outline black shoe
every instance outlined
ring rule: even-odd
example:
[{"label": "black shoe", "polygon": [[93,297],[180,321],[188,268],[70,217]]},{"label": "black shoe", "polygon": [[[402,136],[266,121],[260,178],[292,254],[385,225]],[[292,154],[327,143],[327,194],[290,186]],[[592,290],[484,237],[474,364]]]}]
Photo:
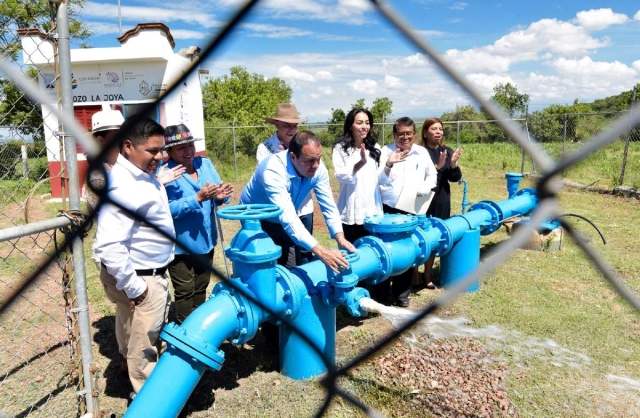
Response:
[{"label": "black shoe", "polygon": [[409,307],[409,299],[403,298],[398,298],[395,303],[395,306],[404,308]]}]

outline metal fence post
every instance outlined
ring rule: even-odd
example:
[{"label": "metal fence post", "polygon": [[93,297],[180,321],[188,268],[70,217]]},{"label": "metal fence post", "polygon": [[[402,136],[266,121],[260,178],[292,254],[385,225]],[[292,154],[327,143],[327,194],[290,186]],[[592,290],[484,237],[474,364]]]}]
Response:
[{"label": "metal fence post", "polygon": [[239,180],[238,179],[238,171],[237,156],[236,145],[235,128],[236,118],[234,118],[232,124],[232,129],[233,149],[234,161],[235,177],[235,181]]},{"label": "metal fence post", "polygon": [[[563,138],[562,153],[562,157],[564,157],[566,149],[566,145],[567,125],[567,121],[568,119],[567,114],[564,114],[563,131]],[[564,179],[564,168],[561,173],[561,178]]]},{"label": "metal fence post", "polygon": [[29,171],[28,162],[28,158],[27,145],[22,143],[21,148],[21,154],[23,173],[23,179],[28,179]]},{"label": "metal fence post", "polygon": [[[618,185],[621,186],[623,185],[625,171],[628,153],[630,138],[630,133],[625,134],[625,144],[623,153],[623,157],[620,175],[619,178]],[[633,89],[631,107],[635,104],[636,94],[637,85],[634,85]]]},{"label": "metal fence post", "polygon": [[[97,395],[94,389],[94,380],[90,365],[93,361],[91,344],[92,340],[88,307],[88,302],[83,241],[80,235],[75,235],[72,241],[73,261],[77,307],[76,308],[79,327],[79,334],[82,362],[85,403],[88,412],[95,416],[99,409]],[[58,7],[56,21],[58,36],[58,47],[61,91],[62,95],[62,113],[73,119],[73,106],[71,77],[70,38],[67,2],[61,2]],[[64,151],[68,176],[69,205],[72,210],[80,210],[79,176],[77,162],[77,152],[75,139],[66,133],[63,128]]]}]

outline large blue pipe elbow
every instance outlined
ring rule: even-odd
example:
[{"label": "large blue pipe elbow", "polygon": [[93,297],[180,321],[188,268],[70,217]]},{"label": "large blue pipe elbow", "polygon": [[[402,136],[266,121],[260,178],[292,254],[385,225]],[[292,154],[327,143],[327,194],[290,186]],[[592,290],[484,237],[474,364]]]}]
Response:
[{"label": "large blue pipe elbow", "polygon": [[159,337],[167,343],[167,349],[161,356],[155,368],[126,412],[125,417],[177,417],[206,369],[211,368],[219,370],[224,360],[224,352],[217,350],[223,341],[242,330],[242,316],[236,298],[227,292],[221,292],[207,301],[189,316],[182,325],[168,324]]}]

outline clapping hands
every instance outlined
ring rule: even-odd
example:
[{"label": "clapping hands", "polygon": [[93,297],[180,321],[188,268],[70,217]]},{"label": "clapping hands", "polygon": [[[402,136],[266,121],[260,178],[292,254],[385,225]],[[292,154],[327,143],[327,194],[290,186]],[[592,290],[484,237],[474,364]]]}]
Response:
[{"label": "clapping hands", "polygon": [[226,184],[221,182],[217,185],[213,184],[211,185],[207,182],[198,192],[196,195],[197,202],[201,202],[212,199],[223,200],[229,197],[233,194],[234,189],[233,184]]}]

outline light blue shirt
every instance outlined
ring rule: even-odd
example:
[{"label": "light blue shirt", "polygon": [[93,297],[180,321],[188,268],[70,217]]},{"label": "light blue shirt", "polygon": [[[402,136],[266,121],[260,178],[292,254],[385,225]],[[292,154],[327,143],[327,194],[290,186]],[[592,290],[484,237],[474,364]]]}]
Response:
[{"label": "light blue shirt", "polygon": [[280,223],[295,244],[311,250],[318,242],[306,229],[299,218],[297,212],[304,204],[312,189],[313,190],[332,238],[338,233],[343,232],[340,215],[334,201],[329,181],[328,171],[321,160],[315,175],[311,178],[303,177],[298,174],[289,156],[289,151],[283,151],[272,155],[263,160],[252,177],[243,190],[240,199],[240,204],[273,204],[283,209],[282,214],[267,221]]},{"label": "light blue shirt", "polygon": [[[195,157],[193,163],[194,168],[198,174],[197,182],[192,179],[190,175],[185,172],[181,177],[174,181],[165,185],[171,214],[173,218],[177,241],[188,249],[187,253],[179,246],[175,246],[175,254],[207,254],[217,245],[217,231],[215,219],[215,208],[210,200],[198,202],[196,196],[199,191],[207,182],[211,185],[220,184],[221,178],[209,158]],[[171,169],[178,164],[169,158],[167,165]],[[214,201],[218,206],[231,200],[227,198],[223,201]]]}]

